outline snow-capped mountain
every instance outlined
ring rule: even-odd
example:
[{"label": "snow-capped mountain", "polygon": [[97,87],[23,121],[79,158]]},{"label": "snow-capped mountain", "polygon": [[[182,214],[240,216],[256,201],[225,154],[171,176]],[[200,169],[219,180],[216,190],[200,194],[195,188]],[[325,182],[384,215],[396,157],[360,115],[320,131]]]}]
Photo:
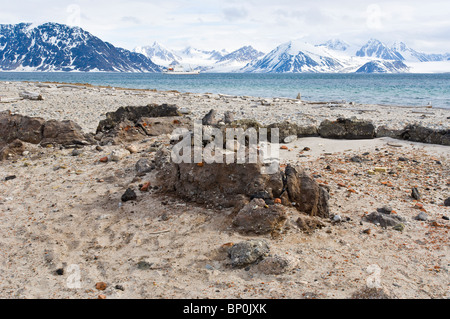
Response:
[{"label": "snow-capped mountain", "polygon": [[144,55],[150,59],[156,64],[163,66],[168,66],[172,64],[178,64],[181,62],[182,58],[173,51],[168,49],[162,45],[155,41],[151,46],[137,47],[132,51],[138,53],[139,53]]},{"label": "snow-capped mountain", "polygon": [[226,55],[219,60],[218,63],[229,62],[243,62],[248,63],[261,57],[265,55],[263,52],[258,51],[251,46],[245,46],[241,48],[232,52],[232,53]]},{"label": "snow-capped mountain", "polygon": [[80,28],[54,23],[47,23],[36,26],[29,23],[22,23],[14,25],[0,25],[0,70],[11,71],[92,71],[127,72],[161,72],[160,68],[144,55],[131,52],[127,50],[115,47],[111,44],[103,41]]},{"label": "snow-capped mountain", "polygon": [[358,69],[355,73],[401,73],[408,72],[409,67],[402,62],[398,60],[394,61],[388,60],[375,60],[365,64]]},{"label": "snow-capped mountain", "polygon": [[328,72],[337,72],[345,67],[345,64],[339,58],[335,56],[324,46],[316,46],[300,41],[289,41],[289,42],[282,44],[260,59],[248,65],[241,70],[245,72],[266,73],[296,73],[305,72],[309,73]]},{"label": "snow-capped mountain", "polygon": [[378,40],[374,39],[370,39],[357,53],[356,51],[356,56],[361,57],[368,57],[381,59],[386,60],[399,60],[401,61],[405,59],[400,53],[392,49],[383,43]]},{"label": "snow-capped mountain", "polygon": [[346,42],[339,39],[331,39],[324,43],[316,46],[322,46],[327,48],[331,50],[340,51],[347,51],[351,48],[350,44],[346,43]]}]

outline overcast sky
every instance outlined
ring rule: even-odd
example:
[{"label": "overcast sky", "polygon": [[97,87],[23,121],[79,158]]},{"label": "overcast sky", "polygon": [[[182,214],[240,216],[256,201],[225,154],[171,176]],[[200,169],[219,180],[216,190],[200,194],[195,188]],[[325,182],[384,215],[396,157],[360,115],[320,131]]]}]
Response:
[{"label": "overcast sky", "polygon": [[450,52],[450,1],[446,0],[397,0],[381,1],[349,0],[345,1],[327,0],[304,1],[294,0],[167,0],[163,1],[123,0],[86,0],[76,1],[46,0],[34,1],[17,0],[13,1],[2,1],[0,12],[0,23],[8,23],[31,22],[35,23],[54,22],[79,26],[105,41],[127,49],[150,44],[157,41],[170,48],[180,49],[189,45],[203,49],[226,49],[230,51],[249,44],[260,50],[267,52],[283,42],[301,38],[314,44],[321,43],[331,38],[339,38],[352,44],[362,45],[370,38],[376,38],[388,44],[400,40],[417,50],[429,53],[439,53]]}]

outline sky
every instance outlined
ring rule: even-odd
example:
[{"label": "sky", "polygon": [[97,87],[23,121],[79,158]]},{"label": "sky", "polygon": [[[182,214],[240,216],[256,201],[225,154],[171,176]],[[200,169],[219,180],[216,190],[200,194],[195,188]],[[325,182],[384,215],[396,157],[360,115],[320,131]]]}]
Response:
[{"label": "sky", "polygon": [[167,0],[163,1],[123,0],[82,0],[78,1],[48,0],[32,1],[2,1],[0,12],[0,24],[13,24],[23,22],[41,23],[54,22],[80,27],[105,41],[109,42],[116,46],[131,50],[138,46],[149,45],[156,41],[171,49],[180,49],[190,46],[201,49],[226,49],[231,52],[245,45],[251,45],[260,51],[269,52],[280,44],[292,40],[302,39],[313,44],[320,44],[332,38],[338,38],[355,45],[363,45],[371,38],[375,38],[389,45],[396,41],[402,41],[416,50],[427,53],[441,53],[450,52],[450,1],[446,0],[385,0],[380,1],[368,0],[320,0],[310,1],[288,0]]}]

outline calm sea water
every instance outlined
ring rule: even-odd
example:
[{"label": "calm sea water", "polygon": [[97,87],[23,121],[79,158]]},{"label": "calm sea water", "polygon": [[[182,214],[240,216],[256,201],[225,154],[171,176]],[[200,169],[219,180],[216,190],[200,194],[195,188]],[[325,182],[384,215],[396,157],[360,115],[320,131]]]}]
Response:
[{"label": "calm sea water", "polygon": [[165,90],[176,90],[182,92],[205,93],[218,93],[234,95],[242,95],[268,98],[273,97],[281,97],[296,98],[298,93],[302,93],[302,99],[312,101],[341,101],[409,106],[424,106],[431,102],[434,107],[450,108],[450,74],[283,74],[238,74],[234,73],[222,74],[179,75],[121,73],[36,73],[0,72],[0,81],[42,81],[84,83],[117,87]]}]

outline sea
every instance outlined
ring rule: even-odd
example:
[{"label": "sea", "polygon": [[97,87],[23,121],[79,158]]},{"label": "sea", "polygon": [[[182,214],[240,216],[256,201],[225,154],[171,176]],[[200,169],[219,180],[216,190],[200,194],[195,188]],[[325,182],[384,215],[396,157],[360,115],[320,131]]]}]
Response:
[{"label": "sea", "polygon": [[148,73],[100,73],[66,72],[0,72],[0,81],[28,81],[78,83],[126,88],[153,89],[161,91],[175,90],[180,92],[203,93],[213,93],[242,96],[249,96],[265,98],[296,98],[300,92],[303,101],[341,101],[361,103],[419,107],[431,105],[437,108],[445,108],[450,109],[450,73],[436,74],[308,74],[279,74],[229,73],[205,73],[198,75],[172,75]]}]

